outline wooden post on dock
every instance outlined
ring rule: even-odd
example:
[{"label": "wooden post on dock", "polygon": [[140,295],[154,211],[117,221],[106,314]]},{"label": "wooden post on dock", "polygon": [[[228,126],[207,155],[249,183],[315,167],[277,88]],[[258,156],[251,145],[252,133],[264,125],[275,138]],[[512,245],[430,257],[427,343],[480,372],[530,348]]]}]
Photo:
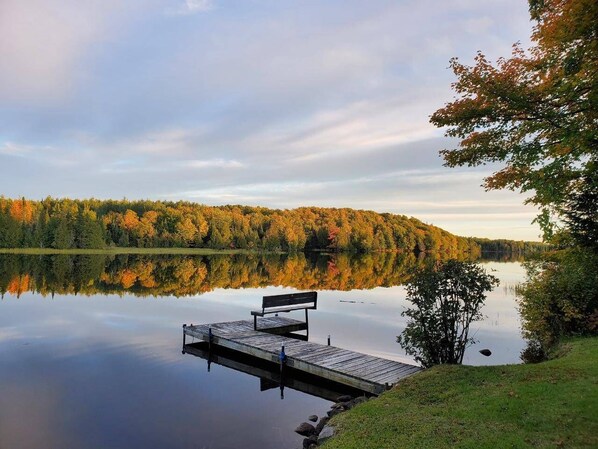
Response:
[{"label": "wooden post on dock", "polygon": [[185,328],[188,326],[185,324],[183,324],[183,343],[182,354],[185,354],[186,336]]},{"label": "wooden post on dock", "polygon": [[286,360],[285,347],[283,342],[281,349],[281,351],[279,355],[280,370],[281,374],[282,375],[284,364],[285,366]]},{"label": "wooden post on dock", "polygon": [[284,366],[286,363],[286,358],[284,342],[281,347],[281,351],[279,355],[280,369],[280,396],[281,400],[284,399]]}]

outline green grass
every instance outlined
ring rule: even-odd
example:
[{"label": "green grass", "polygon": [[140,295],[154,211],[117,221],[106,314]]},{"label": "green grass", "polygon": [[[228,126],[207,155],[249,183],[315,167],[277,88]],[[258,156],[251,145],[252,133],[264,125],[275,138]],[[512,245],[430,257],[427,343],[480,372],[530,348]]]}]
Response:
[{"label": "green grass", "polygon": [[455,366],[441,366],[433,368],[407,379],[388,392],[349,411],[336,416],[331,423],[338,429],[338,435],[324,445],[324,449],[337,449],[466,448],[598,448],[598,337],[572,340],[560,346],[557,358],[535,365],[510,365],[487,367]]},{"label": "green grass", "polygon": [[74,255],[98,254],[102,255],[123,254],[142,254],[153,255],[160,254],[191,255],[237,254],[250,254],[256,252],[249,250],[218,250],[207,248],[147,248],[113,247],[114,248],[96,249],[64,249],[42,248],[0,248],[0,254],[17,254],[40,255],[65,254]]}]

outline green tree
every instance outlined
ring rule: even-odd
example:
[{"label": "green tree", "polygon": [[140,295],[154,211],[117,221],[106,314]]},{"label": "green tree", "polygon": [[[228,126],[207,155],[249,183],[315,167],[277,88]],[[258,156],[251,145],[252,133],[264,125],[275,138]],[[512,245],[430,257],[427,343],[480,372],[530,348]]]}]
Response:
[{"label": "green tree", "polygon": [[480,51],[472,67],[463,64],[455,57],[450,64],[457,78],[453,88],[459,97],[431,115],[431,122],[440,127],[448,126],[446,136],[460,138],[459,148],[442,150],[447,167],[474,166],[489,163],[503,163],[504,167],[485,179],[485,188],[490,189],[506,188],[530,193],[527,202],[541,207],[541,213],[537,219],[547,238],[551,236],[556,218],[563,216],[563,209],[579,193],[583,184],[578,181],[586,176],[595,176],[598,158],[598,2],[594,0],[529,0],[530,12],[535,24],[531,38],[534,45],[526,52],[516,43],[511,58],[500,58],[494,66]]},{"label": "green tree", "polygon": [[470,323],[481,319],[482,315],[480,311],[486,297],[486,293],[499,283],[497,278],[486,273],[481,266],[470,262],[463,262],[452,259],[437,267],[428,268],[420,272],[407,283],[407,299],[416,307],[405,310],[401,315],[409,318],[408,324],[397,340],[409,355],[413,355],[417,361],[426,367],[438,364],[461,364],[466,347],[475,342],[469,335]]},{"label": "green tree", "polygon": [[519,308],[523,321],[523,331],[526,338],[533,342],[537,342],[544,350],[548,349],[562,337],[570,335],[586,335],[598,333],[598,276],[598,254],[586,248],[572,248],[556,252],[541,260],[528,262],[528,281],[521,287],[519,304]]},{"label": "green tree", "polygon": [[97,220],[96,213],[88,209],[84,209],[80,213],[76,223],[75,234],[76,246],[79,248],[102,248],[105,246],[104,235],[101,222]]},{"label": "green tree", "polygon": [[580,185],[576,191],[566,203],[564,207],[564,219],[573,238],[579,245],[591,248],[598,254],[598,173],[593,173],[580,180]]},{"label": "green tree", "polygon": [[67,217],[61,217],[57,219],[57,223],[55,228],[53,241],[52,243],[52,247],[58,249],[67,249],[73,247],[74,239],[73,233],[69,222]]}]

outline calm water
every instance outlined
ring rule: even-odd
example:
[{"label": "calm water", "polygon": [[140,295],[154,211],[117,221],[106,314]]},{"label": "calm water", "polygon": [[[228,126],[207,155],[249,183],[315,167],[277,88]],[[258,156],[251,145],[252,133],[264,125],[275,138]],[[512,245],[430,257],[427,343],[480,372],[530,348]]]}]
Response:
[{"label": "calm water", "polygon": [[[331,402],[286,387],[283,401],[277,388],[261,392],[259,378],[212,363],[210,373],[205,360],[181,352],[182,324],[249,319],[249,311],[261,304],[261,296],[301,290],[319,290],[318,310],[310,312],[310,340],[325,343],[329,333],[334,345],[402,361],[410,360],[395,341],[406,323],[399,313],[408,305],[401,285],[414,269],[430,261],[395,255],[382,255],[358,259],[346,257],[221,256],[213,257],[0,256],[0,395],[0,448],[273,448],[296,448],[303,440],[292,431],[311,414],[324,415]],[[489,295],[484,310],[486,320],[471,324],[478,343],[465,354],[465,364],[518,363],[523,345],[512,287],[523,279],[524,273],[519,263],[486,262],[485,268],[501,279],[501,286]],[[477,352],[486,347],[494,353],[488,359]]]}]

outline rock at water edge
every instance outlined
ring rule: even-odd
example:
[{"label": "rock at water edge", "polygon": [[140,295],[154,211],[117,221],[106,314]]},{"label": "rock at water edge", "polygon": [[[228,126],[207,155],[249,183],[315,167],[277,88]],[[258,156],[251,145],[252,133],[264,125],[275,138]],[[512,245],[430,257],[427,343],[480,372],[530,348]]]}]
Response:
[{"label": "rock at water edge", "polygon": [[322,430],[318,436],[318,444],[322,444],[325,441],[333,436],[335,432],[333,427],[331,426],[325,426]]},{"label": "rock at water edge", "polygon": [[305,422],[301,424],[295,429],[295,432],[303,436],[308,437],[316,432],[314,426],[308,423]]}]

